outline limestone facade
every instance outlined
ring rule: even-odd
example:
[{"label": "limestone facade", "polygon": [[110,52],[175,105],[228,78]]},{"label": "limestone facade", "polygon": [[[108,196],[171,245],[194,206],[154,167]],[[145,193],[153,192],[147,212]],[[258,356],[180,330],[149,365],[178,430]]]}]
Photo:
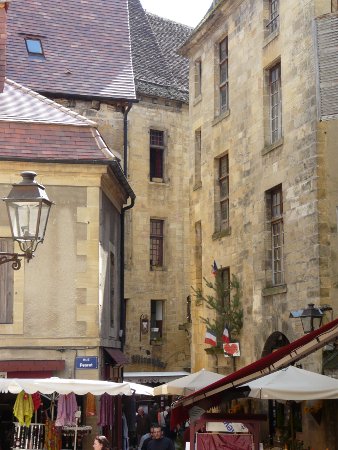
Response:
[{"label": "limestone facade", "polygon": [[[335,168],[334,147],[335,123],[319,123],[317,112],[316,58],[313,24],[315,16],[331,12],[331,1],[295,2],[291,0],[280,1],[276,27],[270,24],[269,1],[239,0],[218,2],[200,26],[195,29],[182,51],[190,60],[190,149],[189,156],[191,263],[192,286],[201,287],[203,277],[210,279],[212,262],[216,261],[219,269],[226,268],[240,279],[243,292],[244,324],[240,339],[241,355],[237,360],[240,367],[260,358],[268,336],[277,331],[291,342],[303,333],[299,322],[289,320],[289,311],[304,308],[309,302],[318,305],[328,304],[333,307],[333,315],[337,311],[336,278],[338,274],[335,248],[337,223],[335,194],[338,184]],[[206,367],[215,370],[216,363],[214,357],[206,353],[204,341],[205,327],[198,318],[211,314],[204,306],[196,306],[193,301],[192,334],[192,371]],[[320,370],[322,351],[304,361],[306,369]],[[233,368],[225,357],[217,362],[225,374]],[[224,161],[225,173],[220,174],[220,163]],[[228,176],[228,189],[222,182]]]}]

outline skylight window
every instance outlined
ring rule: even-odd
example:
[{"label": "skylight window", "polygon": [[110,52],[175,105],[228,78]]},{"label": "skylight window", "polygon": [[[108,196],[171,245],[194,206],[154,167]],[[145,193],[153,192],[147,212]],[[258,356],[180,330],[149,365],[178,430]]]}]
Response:
[{"label": "skylight window", "polygon": [[41,40],[37,38],[25,38],[26,45],[27,51],[29,55],[39,55],[43,56],[44,54]]}]

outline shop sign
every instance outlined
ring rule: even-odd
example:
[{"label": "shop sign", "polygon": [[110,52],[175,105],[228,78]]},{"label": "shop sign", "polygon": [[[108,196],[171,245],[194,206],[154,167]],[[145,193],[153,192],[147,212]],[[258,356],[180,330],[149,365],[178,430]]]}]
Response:
[{"label": "shop sign", "polygon": [[76,369],[87,369],[85,370],[92,369],[97,369],[98,367],[98,357],[96,356],[90,356],[86,357],[76,357],[75,361],[75,365]]}]

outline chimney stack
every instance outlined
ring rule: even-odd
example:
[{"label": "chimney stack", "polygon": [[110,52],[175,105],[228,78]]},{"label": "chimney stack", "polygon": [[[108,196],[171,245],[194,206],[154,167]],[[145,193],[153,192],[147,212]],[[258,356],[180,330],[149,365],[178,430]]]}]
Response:
[{"label": "chimney stack", "polygon": [[2,93],[4,89],[4,85],[6,74],[6,52],[7,30],[7,13],[8,5],[10,0],[0,0],[0,93]]}]

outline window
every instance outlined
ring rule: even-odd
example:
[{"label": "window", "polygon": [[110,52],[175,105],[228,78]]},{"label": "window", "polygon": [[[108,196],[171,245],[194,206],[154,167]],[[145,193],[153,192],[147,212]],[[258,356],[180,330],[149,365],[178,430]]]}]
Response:
[{"label": "window", "polygon": [[151,300],[151,308],[150,329],[151,333],[150,334],[150,340],[152,341],[156,341],[160,340],[163,336],[163,309],[164,301],[162,300]]},{"label": "window", "polygon": [[29,55],[41,55],[43,56],[44,54],[41,40],[37,38],[25,38],[25,40],[27,51]]},{"label": "window", "polygon": [[150,180],[159,181],[163,181],[164,157],[164,151],[165,147],[164,142],[164,132],[162,131],[150,129]]},{"label": "window", "polygon": [[229,109],[229,96],[228,73],[228,37],[227,37],[219,43],[219,79],[220,113],[222,113]]},{"label": "window", "polygon": [[272,285],[279,285],[284,284],[283,246],[284,242],[283,223],[283,206],[282,187],[281,185],[267,192],[267,203],[269,219],[271,231],[271,255],[272,277]]},{"label": "window", "polygon": [[269,33],[271,33],[278,29],[279,25],[279,0],[269,0],[269,21],[267,25],[267,26]]},{"label": "window", "polygon": [[197,188],[201,186],[201,131],[200,129],[195,131],[195,186],[193,187]]},{"label": "window", "polygon": [[114,246],[110,241],[110,251],[109,269],[109,273],[110,295],[110,326],[114,328],[114,320],[115,316],[114,312],[116,300],[115,299],[115,286],[116,282],[115,271],[116,271],[115,262]]},{"label": "window", "polygon": [[151,268],[154,267],[163,267],[163,243],[164,235],[163,237],[164,224],[164,220],[151,219],[150,222],[150,264]]},{"label": "window", "polygon": [[[13,270],[11,264],[6,264],[0,265],[0,324],[9,324],[13,323]],[[14,249],[13,242],[11,239],[0,239],[0,251],[2,252],[13,253]]]},{"label": "window", "polygon": [[280,62],[270,69],[269,74],[269,86],[270,108],[270,118],[271,140],[271,144],[272,144],[279,140],[282,136],[282,114],[281,91],[281,67]]},{"label": "window", "polygon": [[194,92],[195,96],[195,98],[201,95],[201,91],[202,73],[202,65],[201,60],[196,60],[194,66],[194,72],[195,88]]},{"label": "window", "polygon": [[221,229],[225,229],[229,227],[229,163],[228,154],[219,159],[219,184],[220,200],[219,198],[220,204],[220,225]]},{"label": "window", "polygon": [[224,308],[229,302],[230,296],[230,290],[229,292],[230,284],[230,268],[228,267],[226,268],[219,269],[217,275],[218,275],[223,288],[224,288],[224,296],[222,299],[222,305],[220,305]]}]

